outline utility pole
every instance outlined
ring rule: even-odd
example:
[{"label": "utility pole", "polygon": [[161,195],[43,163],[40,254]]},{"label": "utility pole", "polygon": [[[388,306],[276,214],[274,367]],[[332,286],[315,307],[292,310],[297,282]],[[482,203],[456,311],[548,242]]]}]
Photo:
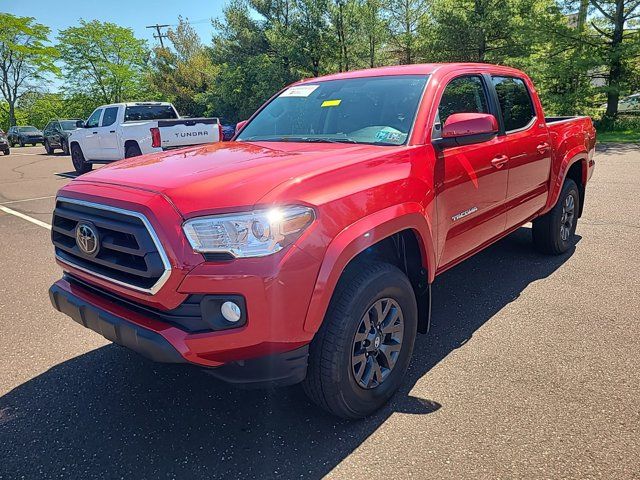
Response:
[{"label": "utility pole", "polygon": [[163,48],[164,50],[163,38],[168,38],[168,36],[167,35],[163,35],[161,31],[161,28],[165,28],[171,26],[167,24],[159,25],[161,24],[156,24],[154,25],[147,26],[144,28],[149,28],[154,29],[157,31],[157,35],[155,34],[152,36],[160,41],[161,48]]}]

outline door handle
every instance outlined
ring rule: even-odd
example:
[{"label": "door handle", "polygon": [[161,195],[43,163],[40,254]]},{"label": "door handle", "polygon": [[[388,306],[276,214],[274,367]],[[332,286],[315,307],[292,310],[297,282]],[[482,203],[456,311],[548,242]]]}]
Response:
[{"label": "door handle", "polygon": [[539,153],[542,154],[546,152],[550,147],[550,146],[548,143],[544,142],[536,147]]},{"label": "door handle", "polygon": [[96,134],[99,132],[95,131],[91,133]]},{"label": "door handle", "polygon": [[108,133],[115,133],[115,130],[112,130]]},{"label": "door handle", "polygon": [[508,162],[509,158],[507,155],[501,155],[491,160],[491,164],[496,168],[500,169],[501,168]]}]

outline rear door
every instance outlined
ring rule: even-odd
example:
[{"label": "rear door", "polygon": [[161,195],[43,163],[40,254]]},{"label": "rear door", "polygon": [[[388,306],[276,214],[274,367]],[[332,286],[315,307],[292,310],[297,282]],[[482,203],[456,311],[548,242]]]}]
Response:
[{"label": "rear door", "polygon": [[507,146],[509,156],[507,198],[507,228],[511,228],[524,222],[542,208],[546,203],[551,162],[551,144],[547,127],[539,106],[534,104],[533,86],[522,78],[503,75],[492,75],[492,82],[500,108],[501,123],[503,130],[501,137]]},{"label": "rear door", "polygon": [[104,113],[101,120],[99,128],[100,148],[101,149],[100,156],[100,160],[116,160],[121,159],[123,155],[120,151],[120,147],[118,139],[117,126],[117,122],[119,109],[124,107],[112,106],[104,109]]},{"label": "rear door", "polygon": [[[507,188],[507,148],[502,138],[497,136],[486,142],[443,149],[436,161],[435,171],[438,226],[438,242],[440,253],[439,266],[444,267],[456,261],[504,231],[506,218],[504,210]],[[454,113],[486,113],[495,114],[494,105],[490,101],[489,86],[485,77],[479,74],[459,76],[449,81],[440,100],[432,137],[437,138],[447,118]]]}]

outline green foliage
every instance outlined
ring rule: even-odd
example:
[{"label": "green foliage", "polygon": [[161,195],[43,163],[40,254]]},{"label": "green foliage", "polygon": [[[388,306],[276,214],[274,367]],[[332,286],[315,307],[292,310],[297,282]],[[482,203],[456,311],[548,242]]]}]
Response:
[{"label": "green foliage", "polygon": [[[600,129],[639,128],[617,117],[617,97],[640,90],[640,2],[624,0],[230,0],[221,19],[213,21],[214,33],[210,44],[204,44],[186,20],[179,18],[178,26],[169,30],[167,46],[149,51],[145,41],[134,37],[132,30],[96,20],[60,31],[57,47],[62,61],[65,83],[63,96],[49,97],[35,94],[27,81],[20,86],[24,101],[13,101],[14,111],[23,119],[36,123],[49,115],[63,111],[65,116],[86,117],[97,104],[133,100],[167,100],[173,102],[181,114],[190,116],[213,115],[228,123],[246,119],[268,98],[289,83],[305,78],[341,71],[403,63],[469,61],[497,63],[523,69],[533,78],[548,115],[589,114],[600,118],[606,109],[608,116],[599,123]],[[0,14],[11,28],[0,31],[0,51],[23,52],[17,41],[7,41],[9,29],[37,39],[32,49],[44,54],[32,59],[31,82],[41,81],[42,65],[52,66],[55,50],[45,46],[48,29],[27,19]],[[9,103],[0,103],[0,119],[8,114]]]},{"label": "green foliage", "polygon": [[149,54],[146,41],[136,38],[131,29],[118,26],[112,23],[94,20],[90,22],[81,20],[79,26],[66,28],[58,33],[58,49],[64,65],[63,72],[67,89],[71,92],[85,94],[95,98],[98,103],[110,103],[136,100],[149,97],[150,92],[145,81],[145,75]]},{"label": "green foliage", "polygon": [[184,19],[180,18],[178,27],[167,32],[172,49],[158,47],[154,49],[148,76],[152,87],[165,99],[172,102],[180,113],[192,116],[201,116],[205,113],[206,105],[198,99],[201,94],[210,90],[219,68],[213,64],[211,57],[201,42],[196,32]]},{"label": "green foliage", "polygon": [[36,88],[44,81],[48,73],[55,75],[58,71],[54,63],[57,53],[55,49],[47,45],[50,29],[44,25],[36,23],[32,17],[19,17],[6,13],[0,13],[0,77],[0,92],[4,101],[0,103],[0,110],[7,118],[8,125],[15,125],[15,110],[16,104],[27,92]]}]

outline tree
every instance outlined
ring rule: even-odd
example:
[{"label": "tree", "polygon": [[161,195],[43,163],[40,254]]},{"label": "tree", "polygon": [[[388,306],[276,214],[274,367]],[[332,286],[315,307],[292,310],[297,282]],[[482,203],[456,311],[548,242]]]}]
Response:
[{"label": "tree", "polygon": [[387,23],[383,17],[382,0],[361,0],[360,11],[362,24],[362,28],[366,41],[367,63],[368,67],[372,68],[379,64],[379,53],[388,37],[388,27]]},{"label": "tree", "polygon": [[64,76],[66,84],[70,91],[90,95],[103,104],[135,100],[138,96],[150,94],[145,81],[145,71],[149,54],[145,40],[137,39],[131,29],[118,26],[112,23],[94,20],[89,23],[81,19],[79,27],[69,27],[58,34],[58,47],[64,66]]},{"label": "tree", "polygon": [[206,106],[200,97],[203,93],[210,89],[213,84],[217,70],[213,63],[209,54],[202,44],[198,35],[188,22],[180,17],[178,26],[168,30],[167,35],[172,48],[163,48],[159,47],[154,49],[150,67],[149,79],[153,87],[165,98],[173,103],[181,114],[193,116],[202,116],[206,110]]},{"label": "tree", "polygon": [[32,17],[19,17],[6,13],[0,13],[0,65],[0,91],[6,103],[0,103],[0,109],[7,113],[9,125],[12,126],[16,124],[15,105],[25,93],[37,88],[37,84],[43,80],[48,73],[56,74],[58,70],[54,63],[56,55],[56,49],[46,45],[50,29],[44,25],[36,23]]},{"label": "tree", "polygon": [[385,0],[384,7],[388,20],[390,31],[390,38],[395,47],[399,63],[404,64],[410,64],[416,62],[416,53],[418,41],[418,28],[425,22],[427,13],[427,4],[426,0]]},{"label": "tree", "polygon": [[607,81],[607,106],[604,119],[609,122],[613,122],[618,114],[618,103],[621,90],[640,54],[638,35],[638,30],[626,30],[628,23],[640,18],[640,0],[590,0],[595,15],[590,24],[598,34],[602,43],[604,62],[608,70]]}]

